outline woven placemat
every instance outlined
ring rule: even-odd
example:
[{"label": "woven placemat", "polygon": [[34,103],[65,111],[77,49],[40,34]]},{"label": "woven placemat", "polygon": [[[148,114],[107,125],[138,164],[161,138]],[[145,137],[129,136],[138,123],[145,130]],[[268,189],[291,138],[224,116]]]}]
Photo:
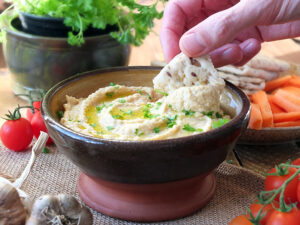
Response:
[{"label": "woven placemat", "polygon": [[[252,172],[224,162],[219,166],[215,172],[217,184],[216,194],[211,202],[205,207],[196,213],[190,216],[181,219],[159,223],[150,223],[153,224],[163,224],[216,225],[227,225],[232,218],[238,215],[246,213],[246,206],[249,206],[254,200],[257,194],[263,187],[263,177]],[[40,196],[46,194],[68,193],[80,200],[76,186],[79,173],[78,168],[74,165],[63,155],[58,152],[55,147],[51,147],[48,154],[41,153],[37,158],[37,160],[30,174],[21,189],[29,194],[31,198],[35,199]],[[18,177],[25,167],[30,157],[30,151],[17,153],[8,150],[0,145],[0,172],[13,177]],[[127,225],[140,224],[116,219],[103,215],[92,210],[94,218],[94,224],[104,225],[125,224]]]},{"label": "woven placemat", "polygon": [[288,142],[290,143],[285,143],[273,145],[238,145],[234,148],[244,167],[262,175],[265,175],[270,169],[279,164],[285,162],[289,160],[294,160],[300,157],[300,148],[299,143],[293,142]]}]

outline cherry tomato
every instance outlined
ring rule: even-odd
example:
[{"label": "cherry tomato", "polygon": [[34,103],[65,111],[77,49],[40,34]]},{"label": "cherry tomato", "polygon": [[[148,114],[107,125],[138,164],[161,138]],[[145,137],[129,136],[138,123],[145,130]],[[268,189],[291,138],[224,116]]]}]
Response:
[{"label": "cherry tomato", "polygon": [[300,210],[294,208],[289,212],[282,212],[275,210],[272,213],[269,217],[267,221],[266,225],[300,225]]},{"label": "cherry tomato", "polygon": [[[265,180],[265,189],[266,191],[270,191],[276,189],[277,189],[290,177],[294,174],[297,170],[293,168],[288,168],[288,174],[281,176],[276,176],[268,175]],[[284,193],[284,198],[286,203],[297,202],[297,195],[296,190],[297,192],[298,177],[295,177],[286,187]],[[274,168],[270,170],[269,173],[275,173],[276,171],[276,169]],[[275,201],[279,201],[279,195],[281,194],[278,194],[275,199]]]},{"label": "cherry tomato", "polygon": [[[268,219],[268,218],[272,213],[274,209],[271,204],[269,204],[265,206],[262,211],[261,216],[265,211],[266,213],[262,219],[261,220],[259,224],[264,225],[265,225]],[[251,212],[254,217],[254,219],[257,215],[259,211],[263,206],[262,204],[257,203],[253,203],[249,208]],[[250,218],[250,216],[251,215],[247,214],[247,217]]]},{"label": "cherry tomato", "polygon": [[[297,199],[299,204],[300,204],[300,182],[298,182],[297,191]],[[297,206],[299,207],[299,205]]]},{"label": "cherry tomato", "polygon": [[0,136],[3,143],[8,149],[15,151],[21,151],[25,149],[31,142],[33,138],[33,130],[31,125],[29,121],[24,118],[20,118],[15,120],[9,120],[5,121],[1,128],[0,132]]},{"label": "cherry tomato", "polygon": [[300,165],[300,158],[297,159],[292,162],[292,165]]},{"label": "cherry tomato", "polygon": [[34,101],[33,104],[34,109],[34,113],[32,111],[30,108],[27,109],[26,114],[26,118],[30,121],[31,121],[34,115],[34,114],[35,113],[40,110],[41,104],[41,102],[39,101]]},{"label": "cherry tomato", "polygon": [[[33,129],[33,133],[36,138],[38,138],[40,134],[40,131],[43,131],[48,133],[47,129],[44,122],[40,112],[38,111],[36,112],[35,112],[33,117],[31,121],[31,124]],[[46,144],[52,144],[53,142],[53,140],[49,137]]]},{"label": "cherry tomato", "polygon": [[230,222],[230,224],[228,225],[253,225],[248,219],[246,215],[241,215],[236,217]]}]

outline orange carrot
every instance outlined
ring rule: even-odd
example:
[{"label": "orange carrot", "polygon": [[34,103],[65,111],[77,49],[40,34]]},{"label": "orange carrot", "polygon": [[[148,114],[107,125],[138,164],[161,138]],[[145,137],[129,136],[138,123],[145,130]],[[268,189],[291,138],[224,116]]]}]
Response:
[{"label": "orange carrot", "polygon": [[300,112],[287,112],[285,113],[277,113],[273,114],[274,122],[275,123],[281,122],[294,121],[300,120]]},{"label": "orange carrot", "polygon": [[251,103],[251,107],[250,118],[248,126],[249,128],[259,130],[262,128],[262,117],[259,106],[257,104]]},{"label": "orange carrot", "polygon": [[272,80],[268,82],[266,82],[265,87],[265,89],[264,90],[268,92],[269,91],[275,90],[275,89],[280,87],[287,83],[288,81],[292,79],[292,77],[290,74],[289,76],[285,76]]},{"label": "orange carrot", "polygon": [[300,108],[300,99],[299,97],[294,95],[295,94],[291,94],[290,92],[285,91],[281,89],[280,89],[273,95],[276,96],[274,95],[279,95],[283,97],[287,100],[295,104],[296,106],[297,104]]},{"label": "orange carrot", "polygon": [[300,126],[300,120],[296,121],[291,121],[276,123],[274,123],[274,127],[293,127]]},{"label": "orange carrot", "polygon": [[284,113],[285,111],[285,110],[281,108],[277,105],[275,104],[273,100],[273,96],[271,95],[267,95],[268,100],[273,114],[276,113]]},{"label": "orange carrot", "polygon": [[300,112],[300,105],[295,104],[284,97],[282,95],[278,94],[279,91],[275,93],[272,98],[273,102],[277,105],[281,105],[279,106],[285,110],[285,111],[290,112]]},{"label": "orange carrot", "polygon": [[253,103],[257,104],[259,106],[261,113],[263,122],[262,125],[264,127],[273,127],[273,116],[270,104],[269,103],[266,92],[261,90],[252,95]]},{"label": "orange carrot", "polygon": [[292,74],[292,78],[285,84],[297,87],[300,87],[300,77],[293,75]]},{"label": "orange carrot", "polygon": [[300,97],[300,88],[298,88],[294,86],[283,86],[285,87],[281,88],[283,90],[291,93],[299,97]]}]

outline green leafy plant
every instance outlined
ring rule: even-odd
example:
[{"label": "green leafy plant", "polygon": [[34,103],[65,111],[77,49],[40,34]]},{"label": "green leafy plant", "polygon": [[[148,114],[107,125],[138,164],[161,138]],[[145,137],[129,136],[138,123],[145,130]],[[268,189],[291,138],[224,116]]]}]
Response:
[{"label": "green leafy plant", "polygon": [[88,29],[89,26],[100,29],[104,29],[109,25],[115,25],[120,29],[109,34],[123,44],[132,44],[136,46],[139,46],[152,29],[154,25],[154,19],[162,19],[163,11],[158,11],[157,4],[166,2],[168,0],[156,0],[150,5],[139,4],[137,0],[63,0],[6,0],[9,2],[13,3],[16,8],[20,11],[40,16],[46,16],[64,19],[64,24],[73,30],[69,33],[68,40],[69,44],[79,46],[84,43],[84,31]]}]

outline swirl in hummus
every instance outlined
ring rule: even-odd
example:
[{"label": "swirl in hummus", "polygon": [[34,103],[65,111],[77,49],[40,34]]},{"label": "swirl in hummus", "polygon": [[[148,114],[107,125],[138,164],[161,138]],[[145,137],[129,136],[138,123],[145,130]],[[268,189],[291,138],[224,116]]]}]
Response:
[{"label": "swirl in hummus", "polygon": [[219,77],[210,60],[208,57],[203,57],[191,59],[181,53],[177,56],[166,66],[162,70],[153,80],[154,85],[154,89],[149,87],[128,87],[112,83],[108,86],[97,90],[86,98],[77,99],[70,96],[66,96],[67,103],[64,104],[65,110],[61,123],[75,131],[96,137],[108,139],[131,140],[152,140],[176,138],[204,132],[229,121],[229,116],[224,114],[220,107],[220,97],[224,90],[225,84],[223,79]]}]

